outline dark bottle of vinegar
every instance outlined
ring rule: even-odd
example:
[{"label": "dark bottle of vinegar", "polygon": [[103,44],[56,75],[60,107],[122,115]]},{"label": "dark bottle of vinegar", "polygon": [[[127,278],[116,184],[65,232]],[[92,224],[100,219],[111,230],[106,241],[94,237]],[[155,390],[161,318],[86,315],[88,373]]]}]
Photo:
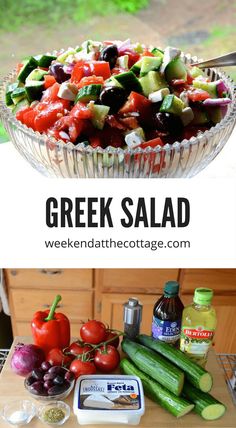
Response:
[{"label": "dark bottle of vinegar", "polygon": [[163,296],[157,301],[154,307],[153,313],[152,328],[152,337],[156,339],[177,345],[180,339],[181,325],[182,314],[184,307],[178,295],[179,291],[179,283],[175,281],[169,281],[165,283]]}]

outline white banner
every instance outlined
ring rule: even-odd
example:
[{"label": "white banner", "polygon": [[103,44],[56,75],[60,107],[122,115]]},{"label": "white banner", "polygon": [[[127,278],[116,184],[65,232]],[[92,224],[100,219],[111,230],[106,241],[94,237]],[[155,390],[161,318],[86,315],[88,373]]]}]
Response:
[{"label": "white banner", "polygon": [[[0,234],[0,267],[54,268],[58,267],[105,268],[119,267],[174,268],[224,268],[236,268],[236,183],[232,180],[167,179],[163,180],[91,180],[80,180],[46,179],[40,176],[33,181],[19,180],[1,185]],[[46,223],[46,203],[48,199],[48,214]],[[63,206],[65,215],[60,214]],[[57,221],[58,227],[54,226]]]}]

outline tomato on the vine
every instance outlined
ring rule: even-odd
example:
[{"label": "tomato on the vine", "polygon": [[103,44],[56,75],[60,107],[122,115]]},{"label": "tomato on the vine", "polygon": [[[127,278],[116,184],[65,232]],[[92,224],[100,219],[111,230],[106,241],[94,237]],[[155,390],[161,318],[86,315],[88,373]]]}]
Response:
[{"label": "tomato on the vine", "polygon": [[105,341],[111,341],[108,343],[116,348],[118,348],[119,344],[119,337],[116,332],[112,331],[108,329],[107,328],[106,334]]},{"label": "tomato on the vine", "polygon": [[63,353],[63,351],[59,348],[52,348],[47,355],[47,361],[53,366],[65,366],[67,367],[71,362],[73,357],[70,356]]},{"label": "tomato on the vine", "polygon": [[116,369],[119,364],[120,360],[120,355],[118,351],[114,346],[110,345],[106,345],[96,350],[95,354],[95,358],[94,361],[95,365],[101,372],[108,373]]},{"label": "tomato on the vine", "polygon": [[69,370],[74,374],[75,378],[77,378],[82,375],[94,374],[96,373],[96,369],[95,364],[91,361],[83,361],[80,359],[76,359],[74,360],[73,360],[70,366]]},{"label": "tomato on the vine", "polygon": [[81,343],[75,342],[74,342],[70,344],[70,345],[67,349],[67,351],[76,356],[78,355],[82,355],[88,352],[90,353],[90,357],[93,351],[92,347],[88,345],[85,345]]},{"label": "tomato on the vine", "polygon": [[84,342],[94,344],[98,344],[104,341],[106,336],[106,327],[102,322],[94,320],[89,320],[89,321],[83,324],[80,330],[80,334],[81,338]]}]

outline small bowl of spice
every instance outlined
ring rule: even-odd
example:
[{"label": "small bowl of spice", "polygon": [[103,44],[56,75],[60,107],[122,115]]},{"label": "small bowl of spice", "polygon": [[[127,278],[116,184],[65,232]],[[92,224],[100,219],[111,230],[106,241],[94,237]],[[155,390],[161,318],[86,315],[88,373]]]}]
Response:
[{"label": "small bowl of spice", "polygon": [[70,409],[69,405],[68,405],[62,401],[54,401],[52,402],[38,407],[38,416],[41,422],[50,425],[61,425],[65,423],[68,419],[70,415]]},{"label": "small bowl of spice", "polygon": [[18,401],[14,401],[7,404],[3,407],[2,413],[2,417],[5,421],[11,425],[20,426],[28,424],[33,418],[35,416],[36,412],[36,408],[34,404],[30,401],[28,400],[20,400]]}]

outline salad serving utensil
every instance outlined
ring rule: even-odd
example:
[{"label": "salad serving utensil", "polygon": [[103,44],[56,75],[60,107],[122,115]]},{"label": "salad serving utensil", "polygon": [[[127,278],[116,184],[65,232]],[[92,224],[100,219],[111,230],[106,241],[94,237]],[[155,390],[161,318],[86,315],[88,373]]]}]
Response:
[{"label": "salad serving utensil", "polygon": [[206,60],[205,61],[195,62],[190,65],[195,66],[196,66],[200,68],[207,68],[232,66],[236,66],[236,51],[230,53],[222,55],[221,56]]}]

